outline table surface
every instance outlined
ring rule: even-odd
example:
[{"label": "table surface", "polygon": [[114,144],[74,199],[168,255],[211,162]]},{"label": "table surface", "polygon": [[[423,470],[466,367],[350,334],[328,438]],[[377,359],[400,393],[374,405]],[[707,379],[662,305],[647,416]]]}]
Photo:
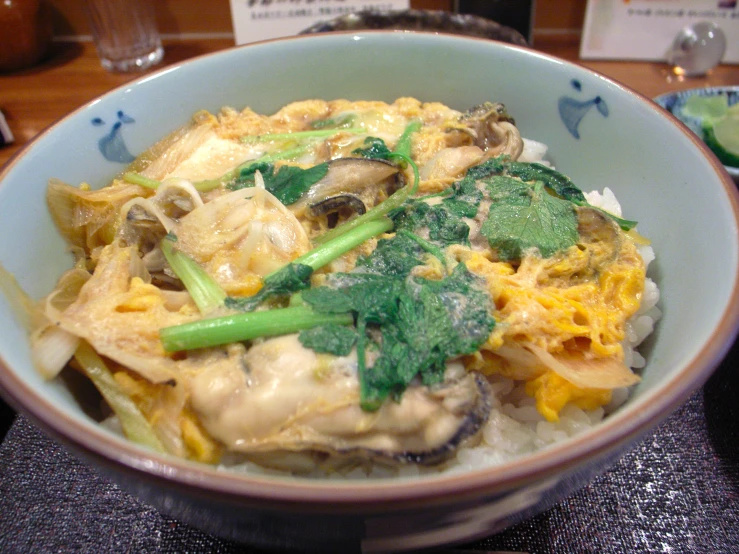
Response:
[{"label": "table surface", "polygon": [[[691,400],[612,469],[583,490],[547,512],[500,534],[463,548],[468,551],[587,552],[739,552],[739,409],[736,370],[739,348],[736,344],[711,380]],[[0,552],[19,552],[245,552],[250,550],[205,534],[155,512],[96,475],[41,433],[23,417],[17,417],[0,448]],[[0,149],[0,166],[47,126],[90,100],[140,75],[106,73],[100,66],[92,43],[56,43],[52,56],[43,64],[25,71],[0,76],[0,106],[15,137],[15,143]],[[617,80],[650,98],[666,92],[706,86],[739,85],[739,67],[721,65],[705,77],[688,79],[674,75],[664,63],[581,61],[583,65]],[[164,66],[232,46],[228,38],[166,42]],[[578,37],[556,36],[536,37],[535,49],[577,62]],[[0,420],[12,416],[0,401]]]}]

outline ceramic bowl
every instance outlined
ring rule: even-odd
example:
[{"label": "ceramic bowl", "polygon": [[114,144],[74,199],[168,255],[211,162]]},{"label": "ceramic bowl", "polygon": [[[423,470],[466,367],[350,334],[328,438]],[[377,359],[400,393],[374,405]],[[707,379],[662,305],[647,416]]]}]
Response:
[{"label": "ceramic bowl", "polygon": [[[684,113],[682,109],[691,96],[700,96],[705,97],[722,95],[726,97],[728,105],[731,106],[739,102],[739,86],[726,86],[722,87],[710,87],[680,91],[664,94],[655,98],[654,101],[672,114],[682,122],[695,133],[699,138],[703,136],[701,118],[691,116]],[[739,182],[739,167],[725,166],[726,170],[736,182]]]},{"label": "ceramic bowl", "polygon": [[319,33],[341,31],[374,30],[397,30],[435,32],[472,36],[505,42],[522,46],[527,46],[526,38],[514,29],[500,24],[490,19],[472,14],[458,14],[440,10],[394,10],[368,9],[343,15],[327,21],[319,22],[302,31],[301,34]]},{"label": "ceramic bowl", "polygon": [[27,338],[5,299],[0,299],[0,386],[9,402],[121,486],[162,511],[212,533],[262,546],[314,548],[323,551],[380,551],[422,548],[485,536],[543,510],[603,472],[647,432],[663,420],[707,379],[733,342],[739,318],[738,261],[739,251],[737,190],[724,168],[693,133],[653,102],[603,76],[568,62],[521,47],[476,38],[407,32],[347,32],[296,37],[230,49],[166,68],[126,84],[82,107],[43,132],[0,172],[0,261],[35,298],[46,294],[72,262],[45,209],[45,191],[48,178],[102,185],[123,169],[127,161],[202,109],[214,111],[226,105],[270,113],[289,102],[310,97],[393,100],[403,95],[439,101],[461,110],[488,100],[504,102],[524,135],[549,144],[551,161],[585,190],[612,188],[629,218],[638,220],[640,232],[651,239],[657,257],[650,270],[661,289],[664,315],[645,350],[647,366],[628,403],[593,430],[536,453],[496,467],[461,473],[416,478],[331,482],[294,477],[242,475],[153,454],[96,425],[63,383],[45,383],[32,367]]}]

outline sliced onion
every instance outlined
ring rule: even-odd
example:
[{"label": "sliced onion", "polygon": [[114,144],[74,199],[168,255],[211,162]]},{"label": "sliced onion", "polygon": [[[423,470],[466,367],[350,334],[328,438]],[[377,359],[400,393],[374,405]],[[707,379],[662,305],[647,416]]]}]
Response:
[{"label": "sliced onion", "polygon": [[555,356],[538,346],[528,343],[523,346],[535,354],[539,361],[544,365],[572,384],[582,388],[612,389],[622,387],[627,387],[635,384],[640,381],[640,377],[632,372],[624,363],[614,358],[603,358],[587,359],[574,355],[567,355],[559,354]]},{"label": "sliced onion", "polygon": [[137,171],[146,176],[155,179],[160,180],[166,177],[182,163],[193,155],[195,151],[215,134],[213,127],[213,120],[204,117],[206,122],[187,127],[174,133],[150,149],[143,157],[149,158],[133,162],[127,171]]},{"label": "sliced onion", "polygon": [[154,198],[159,201],[164,198],[164,195],[170,190],[174,189],[185,193],[191,198],[194,208],[195,208],[205,205],[199,193],[191,182],[185,179],[177,178],[168,178],[158,187]]},{"label": "sliced onion", "polygon": [[543,372],[541,363],[538,357],[528,350],[518,347],[504,345],[495,350],[494,353],[507,361],[513,370],[510,374],[506,371],[506,375],[521,380],[529,380],[538,376]]},{"label": "sliced onion", "polygon": [[174,221],[164,214],[162,210],[155,204],[149,200],[139,197],[137,197],[127,202],[121,209],[121,214],[122,218],[126,218],[130,210],[135,206],[139,206],[158,219],[166,231],[170,232],[175,223]]},{"label": "sliced onion", "polygon": [[31,335],[32,357],[35,366],[44,379],[51,380],[58,375],[72,357],[79,344],[80,338],[54,325],[50,325]]},{"label": "sliced onion", "polygon": [[85,270],[79,269],[73,269],[64,273],[57,283],[56,287],[52,293],[48,295],[44,304],[44,312],[50,321],[57,322],[64,310],[76,300],[82,287],[91,277],[90,273]]}]

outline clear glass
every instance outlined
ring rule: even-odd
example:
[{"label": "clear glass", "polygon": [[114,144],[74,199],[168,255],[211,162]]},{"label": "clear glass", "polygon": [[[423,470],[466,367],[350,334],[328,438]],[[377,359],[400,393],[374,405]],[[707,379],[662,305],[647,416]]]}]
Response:
[{"label": "clear glass", "polygon": [[723,31],[716,23],[703,21],[683,28],[676,37],[667,55],[667,62],[673,66],[676,73],[691,77],[704,75],[711,69],[721,62],[727,47],[727,40]]},{"label": "clear glass", "polygon": [[84,6],[90,23],[92,34],[102,66],[109,71],[120,72],[140,71],[159,63],[163,57],[163,49],[157,27],[153,6],[150,0],[84,0]]}]

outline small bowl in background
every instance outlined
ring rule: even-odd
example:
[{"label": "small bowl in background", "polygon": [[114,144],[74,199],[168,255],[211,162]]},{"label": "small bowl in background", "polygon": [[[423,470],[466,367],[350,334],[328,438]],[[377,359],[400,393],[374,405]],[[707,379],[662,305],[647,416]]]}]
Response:
[{"label": "small bowl in background", "polygon": [[301,32],[301,34],[321,33],[339,31],[372,30],[396,30],[434,32],[463,35],[500,41],[527,47],[527,41],[518,31],[486,18],[470,14],[456,14],[444,11],[426,10],[389,10],[369,9],[346,14],[330,20],[317,23]]},{"label": "small bowl in background", "polygon": [[[711,87],[667,93],[659,96],[654,99],[656,103],[664,108],[686,125],[690,129],[703,140],[702,119],[684,113],[683,108],[691,97],[696,96],[706,97],[713,96],[725,96],[729,106],[739,103],[739,86],[722,86],[720,87]],[[739,167],[735,167],[724,165],[727,171],[738,184],[739,182]]]}]

